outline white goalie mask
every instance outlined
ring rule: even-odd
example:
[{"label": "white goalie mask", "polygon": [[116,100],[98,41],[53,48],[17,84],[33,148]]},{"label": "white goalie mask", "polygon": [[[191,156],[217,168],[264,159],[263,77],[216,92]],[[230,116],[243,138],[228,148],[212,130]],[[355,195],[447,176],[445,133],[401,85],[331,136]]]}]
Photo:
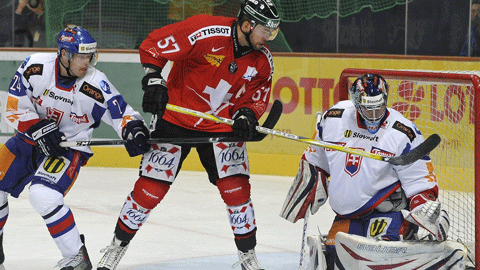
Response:
[{"label": "white goalie mask", "polygon": [[387,111],[388,89],[388,85],[384,78],[376,74],[366,74],[356,79],[350,89],[350,97],[362,119],[361,119],[368,131],[373,134],[377,132]]}]

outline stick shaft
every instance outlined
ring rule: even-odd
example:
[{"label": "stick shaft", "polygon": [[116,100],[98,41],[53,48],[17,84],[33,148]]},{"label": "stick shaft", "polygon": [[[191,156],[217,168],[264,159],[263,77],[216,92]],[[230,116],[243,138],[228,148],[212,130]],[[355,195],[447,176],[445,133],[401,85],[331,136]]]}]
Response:
[{"label": "stick shaft", "polygon": [[[319,146],[340,151],[345,152],[378,160],[383,160],[384,157],[376,154],[371,153],[334,144],[322,141],[319,141],[296,135],[284,132],[263,127],[257,125],[256,130],[260,133],[280,137],[296,141],[302,142]],[[167,109],[177,112],[213,121],[230,125],[233,125],[233,120],[201,112],[186,108],[180,107],[175,105],[167,104]]]},{"label": "stick shaft", "polygon": [[306,258],[307,250],[307,236],[308,222],[311,210],[312,205],[310,204],[305,214],[304,219],[304,223],[302,237],[301,249],[300,253],[299,270],[306,270],[307,268],[307,262]]},{"label": "stick shaft", "polygon": [[[260,126],[256,127],[257,132],[269,135],[271,135],[309,144],[339,151],[380,161],[388,162],[394,165],[408,165],[425,156],[437,146],[440,142],[440,137],[436,134],[432,135],[415,149],[407,154],[394,157],[384,157],[384,156],[368,152],[339,145],[323,141],[311,139],[293,134]],[[168,104],[167,109],[181,113],[190,115],[224,124],[233,125],[233,120],[181,107]]]}]

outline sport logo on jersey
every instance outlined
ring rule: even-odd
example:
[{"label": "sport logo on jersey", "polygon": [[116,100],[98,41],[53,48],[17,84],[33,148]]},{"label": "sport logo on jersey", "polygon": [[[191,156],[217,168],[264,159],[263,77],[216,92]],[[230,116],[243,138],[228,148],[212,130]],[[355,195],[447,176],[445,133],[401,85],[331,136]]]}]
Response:
[{"label": "sport logo on jersey", "polygon": [[59,173],[64,168],[66,164],[64,158],[56,157],[49,157],[45,162],[43,167],[45,171],[55,174],[55,173]]},{"label": "sport logo on jersey", "polygon": [[105,93],[110,94],[111,94],[110,87],[108,83],[104,80],[103,79],[100,83],[100,87]]},{"label": "sport logo on jersey", "polygon": [[225,57],[224,55],[217,55],[207,54],[203,56],[205,57],[205,59],[211,64],[215,66],[219,67],[220,65],[223,61]]},{"label": "sport logo on jersey", "polygon": [[23,75],[28,81],[30,78],[30,76],[35,75],[42,75],[43,73],[43,64],[33,64],[30,66],[24,71]]},{"label": "sport logo on jersey", "polygon": [[81,92],[97,101],[104,104],[105,100],[101,91],[101,90],[98,89],[90,84],[86,82],[84,82],[80,88],[80,92]]},{"label": "sport logo on jersey", "polygon": [[73,100],[72,100],[68,98],[57,95],[52,91],[48,89],[46,89],[43,95],[48,97],[54,100],[58,100],[62,102],[68,103],[72,105],[73,105]]},{"label": "sport logo on jersey", "polygon": [[[345,166],[344,171],[352,177],[358,173],[360,169],[361,163],[364,157],[355,155],[348,153],[347,153],[345,162]],[[366,149],[360,148],[351,148],[363,151]]]},{"label": "sport logo on jersey", "polygon": [[386,234],[387,229],[389,224],[385,218],[379,218],[377,219],[369,221],[371,222],[369,228],[369,237],[373,238]]},{"label": "sport logo on jersey", "polygon": [[231,30],[229,26],[217,25],[211,25],[213,26],[208,26],[200,29],[194,32],[190,35],[189,34],[188,38],[192,46],[198,40],[199,40],[215,36],[226,36],[226,37],[230,36],[230,34]]},{"label": "sport logo on jersey", "polygon": [[325,119],[329,117],[337,118],[341,118],[343,114],[344,110],[345,109],[332,109],[328,110],[324,117]]},{"label": "sport logo on jersey", "polygon": [[379,148],[372,146],[371,153],[383,156],[384,157],[394,157],[395,155],[394,153],[388,152]]},{"label": "sport logo on jersey", "polygon": [[393,128],[405,134],[406,134],[410,141],[411,142],[416,138],[415,131],[414,133],[413,129],[407,126],[406,126],[398,121],[397,121],[393,124]]},{"label": "sport logo on jersey", "polygon": [[81,115],[83,116],[78,116],[73,112],[71,112],[70,117],[71,121],[77,123],[75,124],[89,123],[89,122],[88,118],[86,114]]}]

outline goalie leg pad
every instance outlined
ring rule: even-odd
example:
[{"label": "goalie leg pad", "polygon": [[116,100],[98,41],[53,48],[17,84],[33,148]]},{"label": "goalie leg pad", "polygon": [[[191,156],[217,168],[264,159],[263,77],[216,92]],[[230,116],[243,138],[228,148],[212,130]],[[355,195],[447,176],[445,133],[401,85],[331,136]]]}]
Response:
[{"label": "goalie leg pad", "polygon": [[340,231],[336,236],[335,243],[335,247],[337,255],[337,261],[346,269],[367,269],[374,268],[391,269],[395,268],[402,269],[446,269],[457,270],[465,268],[467,250],[465,246],[458,242],[448,241],[441,242],[435,241],[386,241],[366,238],[361,236],[347,234]]},{"label": "goalie leg pad", "polygon": [[298,220],[304,217],[309,205],[312,204],[312,209],[311,213],[314,214],[318,211],[319,207],[325,203],[328,196],[327,189],[327,177],[325,173],[313,165],[302,159],[300,162],[298,172],[286,197],[285,201],[281,210],[280,216],[294,223]]}]

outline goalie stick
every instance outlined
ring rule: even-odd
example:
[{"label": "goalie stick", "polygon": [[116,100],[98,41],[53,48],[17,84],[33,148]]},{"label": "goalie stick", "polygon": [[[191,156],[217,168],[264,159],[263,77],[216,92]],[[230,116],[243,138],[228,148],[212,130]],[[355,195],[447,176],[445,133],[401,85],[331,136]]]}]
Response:
[{"label": "goalie stick", "polygon": [[[255,127],[258,132],[292,140],[306,143],[343,152],[365,157],[381,161],[387,162],[394,165],[407,165],[429,154],[441,141],[439,135],[433,134],[427,138],[424,142],[408,153],[403,155],[392,157],[387,157],[380,155],[331,143],[323,141],[311,139],[304,137],[260,126]],[[213,121],[230,125],[233,125],[233,120],[181,107],[175,105],[167,104],[167,109],[181,113]]]},{"label": "goalie stick", "polygon": [[310,203],[304,217],[304,222],[302,236],[301,250],[300,253],[299,270],[306,270],[308,265],[308,263],[306,259],[307,255],[307,235],[306,235],[308,227],[308,222],[312,206]]},{"label": "goalie stick", "polygon": [[[246,141],[243,139],[230,136],[220,136],[218,137],[201,137],[179,138],[156,138],[147,140],[148,144],[163,143],[205,143],[228,142],[233,142]],[[126,143],[126,140],[101,140],[79,141],[69,141],[61,142],[59,146],[65,147],[88,146],[116,145],[122,145]],[[279,101],[275,101],[262,127],[266,128],[271,129],[275,126],[279,119],[281,115],[283,110],[283,104]],[[257,132],[254,138],[248,142],[254,142],[263,140],[267,135],[267,134]]]}]

